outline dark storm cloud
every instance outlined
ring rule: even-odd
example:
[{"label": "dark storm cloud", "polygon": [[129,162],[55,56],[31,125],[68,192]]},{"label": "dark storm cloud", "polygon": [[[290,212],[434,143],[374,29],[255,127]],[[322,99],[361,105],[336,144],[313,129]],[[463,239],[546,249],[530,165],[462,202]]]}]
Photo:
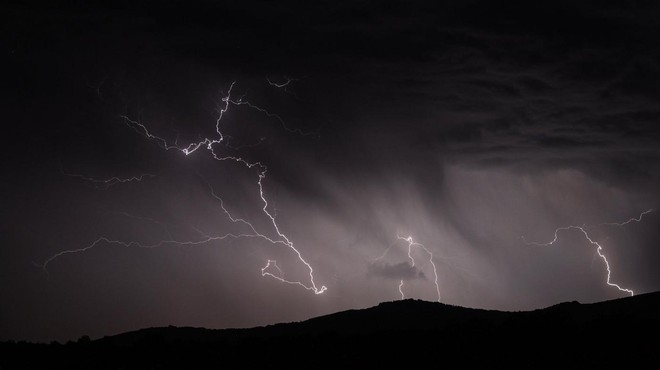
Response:
[{"label": "dark storm cloud", "polygon": [[426,276],[422,270],[406,261],[404,262],[394,264],[386,263],[373,263],[368,265],[367,276],[372,277],[379,277],[387,279],[400,280],[418,280],[416,279],[426,280]]}]

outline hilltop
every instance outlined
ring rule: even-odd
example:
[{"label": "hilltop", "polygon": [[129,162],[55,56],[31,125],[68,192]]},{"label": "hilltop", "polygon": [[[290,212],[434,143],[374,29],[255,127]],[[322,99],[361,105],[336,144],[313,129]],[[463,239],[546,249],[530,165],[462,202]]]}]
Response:
[{"label": "hilltop", "polygon": [[90,341],[84,340],[64,345],[56,344],[0,343],[0,368],[64,367],[69,368],[175,368],[208,365],[219,367],[232,363],[273,368],[296,367],[344,367],[428,364],[435,366],[458,364],[462,366],[483,365],[516,366],[587,366],[644,363],[660,359],[655,339],[660,330],[660,292],[591,304],[570,302],[532,311],[512,312],[474,309],[416,300],[388,302],[366,309],[344,311],[296,323],[278,324],[259,328],[214,330],[201,328],[177,327],[149,328]]}]

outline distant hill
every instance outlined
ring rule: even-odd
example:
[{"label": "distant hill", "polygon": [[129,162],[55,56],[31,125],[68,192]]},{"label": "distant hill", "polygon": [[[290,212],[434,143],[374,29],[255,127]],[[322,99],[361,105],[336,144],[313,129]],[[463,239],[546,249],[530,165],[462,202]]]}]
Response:
[{"label": "distant hill", "polygon": [[64,345],[58,344],[0,343],[0,369],[21,368],[150,368],[230,367],[229,363],[238,363],[239,367],[282,368],[335,368],[380,367],[392,365],[442,367],[485,365],[524,367],[629,366],[635,364],[650,367],[660,359],[660,350],[657,339],[660,334],[660,292],[592,304],[564,303],[535,311],[509,312],[473,309],[415,300],[382,303],[375,307],[361,310],[350,310],[299,322],[248,329],[213,330],[200,328],[149,328],[92,341],[82,340]]}]

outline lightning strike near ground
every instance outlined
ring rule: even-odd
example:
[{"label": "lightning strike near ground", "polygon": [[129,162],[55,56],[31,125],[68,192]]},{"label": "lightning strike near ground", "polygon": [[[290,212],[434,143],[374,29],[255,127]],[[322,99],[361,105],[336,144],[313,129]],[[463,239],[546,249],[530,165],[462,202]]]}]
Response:
[{"label": "lightning strike near ground", "polygon": [[[602,245],[592,239],[586,229],[586,225],[579,226],[577,225],[568,225],[570,226],[560,227],[554,230],[554,239],[546,243],[532,242],[527,242],[523,236],[522,238],[524,243],[528,245],[545,246],[551,246],[559,240],[559,233],[562,231],[577,230],[582,233],[586,240],[592,245],[596,247],[596,252],[603,261],[607,272],[606,284],[632,296],[634,295],[634,291],[631,289],[622,287],[618,284],[611,281],[611,268],[610,263],[603,251]],[[599,225],[624,226],[634,222],[641,222],[644,215],[651,213],[653,209],[642,212],[638,217],[622,222],[615,222],[603,223]]]},{"label": "lightning strike near ground", "polygon": [[[411,261],[412,266],[415,267],[415,261],[412,255],[412,248],[415,247],[419,248],[423,250],[427,253],[429,257],[429,261],[432,266],[434,274],[434,283],[437,295],[437,302],[441,302],[441,297],[438,280],[438,276],[436,266],[433,260],[433,253],[427,248],[423,245],[414,241],[412,236],[404,237],[397,235],[397,238],[404,241],[408,243],[408,256]],[[402,283],[401,282],[399,289],[403,297],[402,288]]]},{"label": "lightning strike near ground", "polygon": [[[397,240],[401,240],[407,242],[407,256],[410,261],[410,266],[415,268],[416,263],[412,253],[413,246],[423,250],[429,257],[429,261],[432,266],[433,271],[434,275],[434,281],[435,289],[437,296],[436,302],[440,302],[441,296],[439,287],[437,269],[434,260],[434,255],[428,248],[421,244],[414,241],[412,236],[404,237],[397,234]],[[386,249],[380,256],[374,259],[374,261],[382,260],[396,244],[390,244]],[[401,299],[405,299],[405,295],[403,291],[404,280],[401,279],[398,287]]]},{"label": "lightning strike near ground", "polygon": [[[193,246],[229,238],[233,239],[244,238],[258,238],[266,241],[274,245],[281,245],[291,250],[308,271],[309,280],[305,282],[296,280],[288,280],[281,269],[274,260],[267,260],[266,265],[260,270],[263,277],[267,276],[284,283],[300,286],[319,295],[328,289],[325,285],[317,286],[315,281],[313,268],[302,256],[301,252],[295,247],[293,242],[281,231],[275,217],[269,210],[269,204],[265,194],[263,182],[266,178],[267,166],[259,162],[251,162],[239,156],[228,156],[219,154],[216,150],[216,146],[224,147],[223,143],[226,137],[221,130],[222,118],[231,106],[245,106],[258,111],[269,117],[278,120],[285,130],[303,135],[310,134],[301,130],[289,128],[280,116],[257,106],[242,98],[232,99],[232,92],[235,82],[230,85],[226,95],[220,100],[223,104],[218,109],[218,116],[215,123],[217,137],[201,139],[197,142],[192,142],[185,146],[178,146],[178,138],[173,145],[162,137],[151,132],[144,124],[125,115],[121,116],[126,125],[138,133],[155,142],[165,150],[176,150],[187,156],[192,154],[201,148],[207,149],[215,160],[222,161],[236,162],[248,169],[256,169],[257,178],[256,183],[262,205],[261,210],[269,221],[275,236],[271,237],[257,230],[253,224],[245,219],[234,217],[224,205],[224,201],[216,194],[208,183],[212,197],[218,200],[222,211],[232,223],[241,224],[249,229],[250,233],[228,233],[221,236],[213,236],[203,235],[202,239],[190,241],[164,240],[154,244],[146,245],[136,241],[125,242],[104,237],[99,238],[86,247],[61,251],[46,259],[40,266],[47,272],[47,266],[60,257],[70,254],[85,252],[102,244],[112,244],[126,247],[155,248],[171,245],[184,246]],[[72,175],[82,178],[95,184],[111,185],[120,182],[141,181],[144,176],[154,176],[147,174],[140,177],[125,179],[113,178],[105,180],[97,180],[80,175]],[[288,79],[287,84],[292,81]]]}]

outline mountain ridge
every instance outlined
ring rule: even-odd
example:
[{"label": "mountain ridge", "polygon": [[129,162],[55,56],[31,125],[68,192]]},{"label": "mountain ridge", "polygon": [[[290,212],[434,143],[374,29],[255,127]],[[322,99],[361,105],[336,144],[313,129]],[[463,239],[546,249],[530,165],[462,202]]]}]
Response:
[{"label": "mountain ridge", "polygon": [[460,307],[441,303],[413,300],[385,302],[369,308],[343,311],[298,322],[277,324],[245,329],[211,329],[187,327],[163,327],[147,328],[106,337],[91,341],[87,339],[65,345],[55,344],[0,343],[0,369],[47,366],[58,368],[169,368],[200,366],[215,361],[274,367],[290,367],[385,366],[393,363],[422,364],[432,358],[472,365],[534,366],[538,365],[575,366],[610,366],[617,363],[630,365],[629,361],[657,361],[660,357],[654,343],[645,339],[654,337],[660,330],[660,292],[595,303],[566,302],[540,309],[513,312]]},{"label": "mountain ridge", "polygon": [[558,303],[550,306],[530,310],[508,311],[467,307],[415,299],[381,302],[377,305],[361,309],[351,309],[328,314],[307,319],[306,320],[272,324],[247,328],[236,328],[212,329],[201,327],[182,326],[154,327],[140,329],[101,338],[96,340],[113,340],[128,335],[133,335],[145,331],[166,329],[171,330],[194,330],[207,331],[211,333],[229,332],[233,333],[245,331],[266,331],[287,326],[303,326],[320,323],[337,318],[343,318],[355,314],[359,315],[377,310],[387,310],[391,307],[398,307],[404,303],[408,308],[412,305],[423,306],[433,309],[435,313],[459,310],[463,313],[471,312],[495,316],[512,314],[517,315],[532,314],[557,310],[574,309],[578,307],[584,310],[604,304],[611,305],[617,305],[621,303],[628,305],[636,301],[644,300],[646,304],[652,304],[657,301],[660,310],[660,292],[654,292],[628,297],[617,298],[610,300],[588,303],[581,303],[577,301],[570,301]]}]

